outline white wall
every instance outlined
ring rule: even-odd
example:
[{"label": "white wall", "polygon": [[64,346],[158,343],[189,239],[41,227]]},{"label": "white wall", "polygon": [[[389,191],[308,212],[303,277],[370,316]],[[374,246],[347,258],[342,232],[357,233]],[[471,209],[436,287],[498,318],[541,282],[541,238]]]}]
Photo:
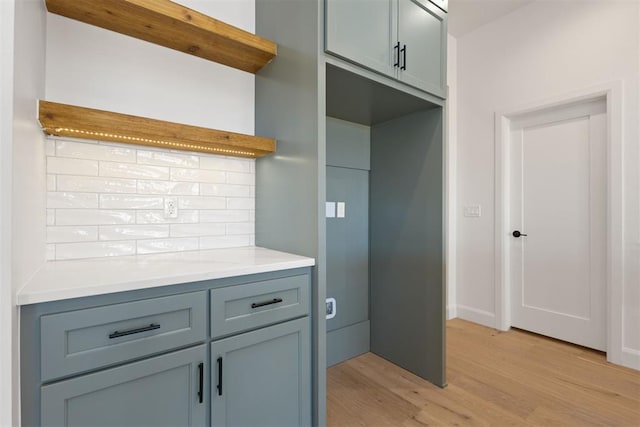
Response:
[{"label": "white wall", "polygon": [[[13,90],[14,10],[14,1],[0,1],[0,201],[6,201],[11,199],[12,166]],[[11,280],[11,203],[5,202],[0,202],[0,343],[11,343],[14,335],[14,291]],[[0,426],[9,426],[13,424],[13,410],[16,400],[13,395],[17,388],[12,379],[14,353],[12,345],[1,345],[0,350]]]},{"label": "white wall", "polygon": [[457,185],[457,111],[458,107],[457,102],[457,41],[455,37],[448,35],[447,42],[447,84],[448,88],[446,109],[447,119],[446,125],[445,170],[447,187],[446,194],[447,217],[446,242],[446,266],[447,296],[446,302],[447,320],[457,316],[456,309],[456,258],[456,247],[457,239],[456,235],[457,219],[456,215],[457,209],[457,195],[456,191]]},{"label": "white wall", "polygon": [[[190,55],[56,15],[47,14],[47,29],[46,96],[47,100],[229,131],[252,134],[254,130],[254,75]],[[255,25],[254,0],[183,0],[179,3],[253,33]]]},{"label": "white wall", "polygon": [[15,292],[43,264],[45,255],[44,242],[45,238],[43,209],[45,196],[44,161],[44,137],[36,120],[36,99],[44,95],[45,11],[43,2],[36,0],[21,0],[15,2],[14,41],[14,51],[8,54],[13,56],[13,100],[12,123],[12,193],[10,198],[3,198],[3,202],[10,201],[12,215],[11,222],[11,277],[13,290],[10,311],[12,315],[12,336],[10,347],[12,351],[13,421],[15,425],[19,416],[18,406],[19,368],[18,335],[18,310],[14,303]]},{"label": "white wall", "polygon": [[[476,30],[458,39],[458,119],[457,312],[460,317],[495,327],[494,261],[494,113],[604,83],[621,80],[624,86],[623,125],[623,139],[625,160],[624,196],[625,262],[623,322],[623,349],[628,365],[640,366],[640,136],[639,122],[640,78],[640,2],[609,1],[558,2],[537,1]],[[465,205],[482,205],[482,217],[465,219],[462,214]]]}]

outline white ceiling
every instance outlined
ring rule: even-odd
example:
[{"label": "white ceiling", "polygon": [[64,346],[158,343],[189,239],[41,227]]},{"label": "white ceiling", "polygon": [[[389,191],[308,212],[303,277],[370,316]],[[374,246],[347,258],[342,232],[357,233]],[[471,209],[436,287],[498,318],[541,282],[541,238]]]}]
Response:
[{"label": "white ceiling", "polygon": [[459,37],[483,25],[530,3],[535,0],[449,0],[448,27],[448,32],[455,37]]}]

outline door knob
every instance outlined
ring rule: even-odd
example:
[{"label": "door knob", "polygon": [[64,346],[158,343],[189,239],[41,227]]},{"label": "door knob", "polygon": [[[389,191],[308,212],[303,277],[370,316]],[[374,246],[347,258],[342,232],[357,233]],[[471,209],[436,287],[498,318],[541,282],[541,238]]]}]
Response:
[{"label": "door knob", "polygon": [[517,238],[521,237],[522,236],[527,236],[527,234],[522,233],[518,230],[514,230],[516,231],[513,231],[512,235]]}]

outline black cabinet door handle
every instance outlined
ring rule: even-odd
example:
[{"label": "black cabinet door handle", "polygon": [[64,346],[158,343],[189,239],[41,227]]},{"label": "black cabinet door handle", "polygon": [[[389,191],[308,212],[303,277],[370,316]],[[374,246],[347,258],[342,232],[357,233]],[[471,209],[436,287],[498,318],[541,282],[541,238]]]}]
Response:
[{"label": "black cabinet door handle", "polygon": [[107,336],[112,339],[124,336],[145,332],[161,328],[159,324],[153,324],[143,327],[131,329],[123,331],[115,331]]},{"label": "black cabinet door handle", "polygon": [[256,308],[265,306],[278,303],[283,302],[283,299],[281,298],[273,298],[272,300],[260,302],[258,303],[253,303],[251,304],[251,308],[255,309]]},{"label": "black cabinet door handle", "polygon": [[395,57],[394,67],[399,67],[400,65],[400,42],[398,41],[394,47],[394,59]]},{"label": "black cabinet door handle", "polygon": [[514,230],[516,231],[513,231],[512,235],[517,238],[521,237],[522,236],[527,236],[527,234],[522,233],[518,230]]},{"label": "black cabinet door handle", "polygon": [[218,396],[222,396],[222,390],[223,382],[222,378],[223,372],[223,361],[222,357],[218,357],[217,361],[218,373],[218,383],[216,387],[217,387]]},{"label": "black cabinet door handle", "polygon": [[406,43],[401,50],[401,52],[403,57],[402,66],[399,68],[402,70],[406,70],[407,60],[407,48]]},{"label": "black cabinet door handle", "polygon": [[203,385],[204,377],[204,363],[200,363],[198,366],[199,376],[199,386],[197,396],[198,394],[199,403],[202,404],[203,402],[203,395],[204,383]]}]

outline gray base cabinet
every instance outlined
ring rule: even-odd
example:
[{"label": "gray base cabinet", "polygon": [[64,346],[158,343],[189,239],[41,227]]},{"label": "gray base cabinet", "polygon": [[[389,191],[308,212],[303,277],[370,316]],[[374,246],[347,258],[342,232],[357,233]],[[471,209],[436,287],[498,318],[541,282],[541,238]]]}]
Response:
[{"label": "gray base cabinet", "polygon": [[311,276],[309,267],[274,272],[22,306],[21,311],[21,397],[23,426],[107,427],[152,426],[190,427],[221,426],[307,426],[311,424],[311,371],[309,301]]},{"label": "gray base cabinet", "polygon": [[446,53],[447,19],[442,4],[443,0],[435,0],[440,7],[427,0],[382,0],[378,1],[356,0],[326,0],[326,22],[325,45],[326,51],[440,97],[444,98],[446,94]]},{"label": "gray base cabinet", "polygon": [[142,361],[44,386],[41,390],[41,414],[43,425],[52,426],[86,427],[91,426],[204,426],[206,417],[206,407],[203,394],[200,399],[199,393],[204,393],[204,379],[199,376],[206,361],[206,349],[204,344],[196,347],[152,358]]},{"label": "gray base cabinet", "polygon": [[211,372],[212,395],[211,418],[213,426],[269,426],[288,427],[310,425],[310,347],[309,324],[308,319],[303,318],[213,342],[211,346],[211,357],[214,368]]}]

